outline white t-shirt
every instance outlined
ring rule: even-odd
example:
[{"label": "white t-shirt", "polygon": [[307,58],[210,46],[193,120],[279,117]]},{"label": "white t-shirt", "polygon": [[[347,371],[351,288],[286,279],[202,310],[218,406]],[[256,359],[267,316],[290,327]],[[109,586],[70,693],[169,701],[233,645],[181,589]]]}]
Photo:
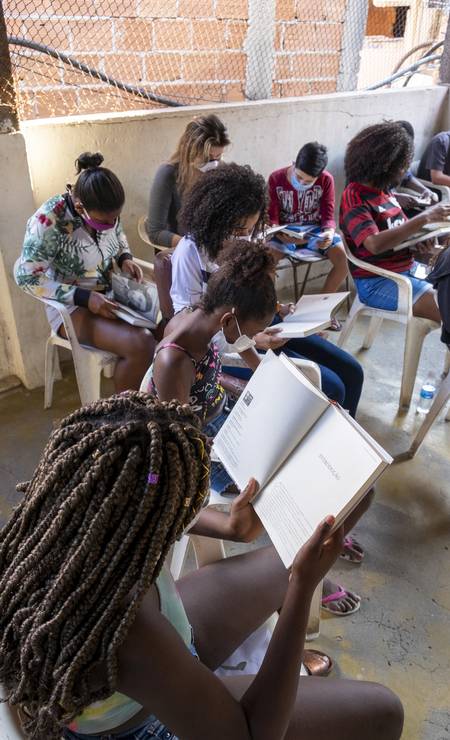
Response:
[{"label": "white t-shirt", "polygon": [[194,305],[199,302],[205,292],[210,275],[218,269],[218,265],[210,261],[204,253],[198,249],[194,241],[186,235],[179,242],[171,258],[172,274],[171,296],[175,313],[187,306]]}]

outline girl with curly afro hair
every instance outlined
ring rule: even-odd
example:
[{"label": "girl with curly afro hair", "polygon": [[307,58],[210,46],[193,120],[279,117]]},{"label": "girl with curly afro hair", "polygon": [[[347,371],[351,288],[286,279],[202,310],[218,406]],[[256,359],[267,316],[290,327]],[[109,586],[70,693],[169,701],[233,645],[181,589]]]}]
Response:
[{"label": "girl with curly afro hair", "polygon": [[[391,189],[401,182],[413,156],[413,143],[411,137],[399,122],[385,122],[362,129],[348,144],[345,159],[345,168],[347,184],[342,196],[340,210],[340,226],[348,248],[359,259],[407,277],[412,287],[414,315],[440,322],[440,316],[431,285],[425,281],[415,278],[413,274],[415,266],[413,252],[407,247],[402,249],[401,245],[427,224],[445,219],[450,215],[450,205],[435,205],[408,220]],[[388,278],[379,276],[363,268],[349,264],[360,300],[369,306],[396,311],[398,304],[398,289],[396,283]]]}]

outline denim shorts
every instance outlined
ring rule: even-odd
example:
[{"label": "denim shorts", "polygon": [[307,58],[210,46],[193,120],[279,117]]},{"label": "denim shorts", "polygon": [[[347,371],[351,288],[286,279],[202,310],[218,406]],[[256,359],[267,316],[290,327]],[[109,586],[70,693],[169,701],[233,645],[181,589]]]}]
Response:
[{"label": "denim shorts", "polygon": [[[373,277],[369,278],[354,278],[355,283],[360,301],[370,307],[393,311],[397,310],[398,304],[398,289],[397,285],[394,281],[384,277]],[[423,295],[427,292],[433,289],[430,283],[415,277],[408,271],[399,274],[408,277],[412,286],[412,296],[413,305]]]},{"label": "denim shorts", "polygon": [[323,249],[318,248],[321,240],[317,236],[324,230],[320,227],[318,227],[310,232],[311,234],[306,244],[302,245],[301,248],[306,249],[320,256],[328,255],[329,250],[337,246],[342,245],[342,241],[340,236],[336,234],[333,237],[331,244],[327,248]]},{"label": "denim shorts", "polygon": [[179,740],[174,734],[153,715],[150,715],[144,722],[137,727],[118,734],[105,733],[98,735],[88,735],[65,729],[63,735],[63,740],[150,740],[151,738],[161,740]]}]

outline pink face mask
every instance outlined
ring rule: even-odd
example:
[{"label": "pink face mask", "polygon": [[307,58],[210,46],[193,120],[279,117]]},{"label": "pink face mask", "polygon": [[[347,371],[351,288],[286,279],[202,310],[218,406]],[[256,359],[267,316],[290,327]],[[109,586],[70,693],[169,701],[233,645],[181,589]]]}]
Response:
[{"label": "pink face mask", "polygon": [[86,210],[84,208],[82,217],[85,223],[89,226],[96,231],[100,232],[109,230],[114,228],[117,223],[117,218],[113,224],[108,224],[100,222],[90,217]]}]

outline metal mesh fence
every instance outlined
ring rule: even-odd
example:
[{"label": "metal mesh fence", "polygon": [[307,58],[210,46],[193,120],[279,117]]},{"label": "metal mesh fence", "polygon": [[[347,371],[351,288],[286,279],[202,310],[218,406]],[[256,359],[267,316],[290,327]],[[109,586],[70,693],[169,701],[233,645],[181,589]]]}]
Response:
[{"label": "metal mesh fence", "polygon": [[[216,103],[326,93],[367,87],[390,75],[404,56],[406,65],[414,62],[444,36],[448,15],[448,3],[438,0],[411,0],[401,5],[398,0],[77,0],[4,0],[2,5],[12,73],[3,72],[2,102],[15,98],[20,119],[204,103]],[[436,78],[436,66],[424,70],[431,80]]]}]

